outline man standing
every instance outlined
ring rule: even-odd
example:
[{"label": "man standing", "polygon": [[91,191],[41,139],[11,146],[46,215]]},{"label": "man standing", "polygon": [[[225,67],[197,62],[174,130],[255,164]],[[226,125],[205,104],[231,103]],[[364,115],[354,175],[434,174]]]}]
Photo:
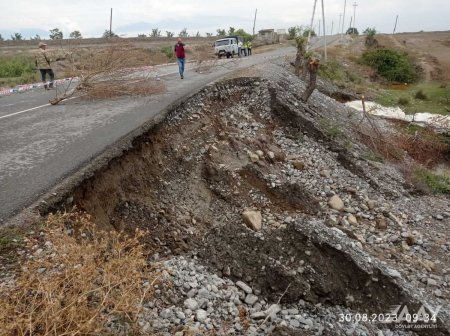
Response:
[{"label": "man standing", "polygon": [[241,57],[242,57],[242,52],[243,44],[241,40],[239,40],[238,45],[238,56]]},{"label": "man standing", "polygon": [[[52,60],[46,52],[46,48],[47,44],[41,42],[38,44],[39,50],[35,55],[35,62],[36,68],[40,70],[41,79],[44,84],[44,88],[47,90],[53,88],[54,78],[55,76],[50,64]],[[47,85],[46,78],[47,73],[50,79],[49,85]]]},{"label": "man standing", "polygon": [[185,48],[184,50],[185,45],[182,42],[181,38],[177,38],[177,43],[174,48],[177,59],[178,67],[179,65],[179,71],[181,79],[184,79],[185,56]]},{"label": "man standing", "polygon": [[252,54],[252,45],[251,41],[248,41],[247,44],[247,52],[248,56],[251,56]]}]

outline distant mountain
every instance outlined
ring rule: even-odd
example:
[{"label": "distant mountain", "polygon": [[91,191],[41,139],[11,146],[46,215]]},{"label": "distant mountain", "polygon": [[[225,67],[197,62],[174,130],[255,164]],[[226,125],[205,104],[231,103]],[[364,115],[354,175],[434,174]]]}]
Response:
[{"label": "distant mountain", "polygon": [[30,39],[31,37],[35,37],[37,33],[42,39],[48,39],[49,37],[49,31],[37,28],[23,28],[14,31],[10,30],[0,30],[0,33],[5,40],[11,39],[11,35],[15,34],[13,33],[18,33],[22,34],[23,39]]},{"label": "distant mountain", "polygon": [[215,33],[218,28],[229,30],[227,29],[233,25],[236,29],[240,28],[244,28],[253,22],[252,19],[246,18],[233,17],[233,18],[221,16],[200,16],[195,18],[183,19],[173,19],[173,18],[161,20],[153,22],[138,22],[120,26],[113,30],[119,35],[124,34],[131,36],[139,34],[150,34],[152,29],[157,28],[161,30],[162,35],[165,35],[166,30],[177,33],[186,27],[188,31],[193,34],[197,31]]}]

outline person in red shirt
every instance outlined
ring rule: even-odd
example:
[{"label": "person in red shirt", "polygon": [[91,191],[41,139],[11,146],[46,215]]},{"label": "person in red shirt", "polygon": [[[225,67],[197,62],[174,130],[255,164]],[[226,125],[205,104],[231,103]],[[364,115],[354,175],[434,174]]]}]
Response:
[{"label": "person in red shirt", "polygon": [[177,43],[174,48],[177,59],[177,62],[179,67],[179,71],[181,79],[184,79],[185,58],[185,46],[182,42],[181,38],[177,38]]}]

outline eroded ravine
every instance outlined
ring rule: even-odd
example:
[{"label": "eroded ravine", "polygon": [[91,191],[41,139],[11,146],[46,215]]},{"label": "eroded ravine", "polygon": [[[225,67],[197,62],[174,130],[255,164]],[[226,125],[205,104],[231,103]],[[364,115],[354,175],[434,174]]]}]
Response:
[{"label": "eroded ravine", "polygon": [[[337,144],[321,145],[320,142],[329,140],[310,118],[313,111],[302,105],[305,113],[301,115],[280,99],[276,88],[263,79],[243,78],[216,84],[206,88],[170,113],[164,121],[136,140],[132,148],[77,187],[73,194],[75,205],[92,215],[98,225],[132,232],[136,228],[143,228],[149,232],[146,242],[149,250],[167,259],[193,254],[212,272],[235,281],[243,281],[252,287],[262,302],[295,305],[302,301],[313,306],[330,307],[342,306],[354,313],[378,314],[388,313],[391,306],[400,304],[407,305],[411,311],[420,309],[423,300],[396,272],[361,250],[359,245],[339,228],[331,227],[324,213],[324,202],[313,190],[314,181],[302,176],[304,161],[293,149],[318,143],[317,155],[326,155],[355,179],[364,179],[364,171],[355,164],[346,150]],[[257,232],[244,225],[242,214],[247,209],[261,212],[263,228]],[[440,319],[438,329],[419,331],[431,335],[448,335],[448,323]],[[367,333],[373,334],[390,326],[366,323]],[[329,329],[325,324],[321,332],[325,335],[340,335],[343,329]],[[290,323],[288,332],[302,336],[305,329]],[[153,330],[171,332],[174,326],[170,324]],[[248,305],[248,315],[257,313],[254,305]],[[366,187],[375,189],[379,186],[369,182]],[[272,328],[261,331],[266,334],[277,331]],[[259,324],[255,314],[251,323]],[[179,295],[178,304],[182,304],[182,294]],[[277,325],[277,319],[273,318],[271,323]]]}]

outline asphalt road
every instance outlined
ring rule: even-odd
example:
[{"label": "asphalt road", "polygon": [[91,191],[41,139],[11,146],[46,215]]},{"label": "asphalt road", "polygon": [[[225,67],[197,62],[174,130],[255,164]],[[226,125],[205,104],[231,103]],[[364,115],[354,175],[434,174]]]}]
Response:
[{"label": "asphalt road", "polygon": [[66,177],[74,173],[118,140],[152,118],[175,101],[200,89],[207,84],[223,77],[233,71],[266,61],[271,58],[294,52],[294,48],[286,48],[237,60],[225,66],[218,66],[210,73],[194,73],[192,65],[187,64],[185,79],[181,80],[178,75],[176,66],[167,66],[160,70],[161,80],[165,82],[168,91],[163,94],[146,97],[130,97],[105,100],[90,100],[83,98],[75,98],[54,106],[49,105],[47,101],[56,95],[54,91],[35,90],[0,98],[0,224],[30,205],[42,195]]}]

